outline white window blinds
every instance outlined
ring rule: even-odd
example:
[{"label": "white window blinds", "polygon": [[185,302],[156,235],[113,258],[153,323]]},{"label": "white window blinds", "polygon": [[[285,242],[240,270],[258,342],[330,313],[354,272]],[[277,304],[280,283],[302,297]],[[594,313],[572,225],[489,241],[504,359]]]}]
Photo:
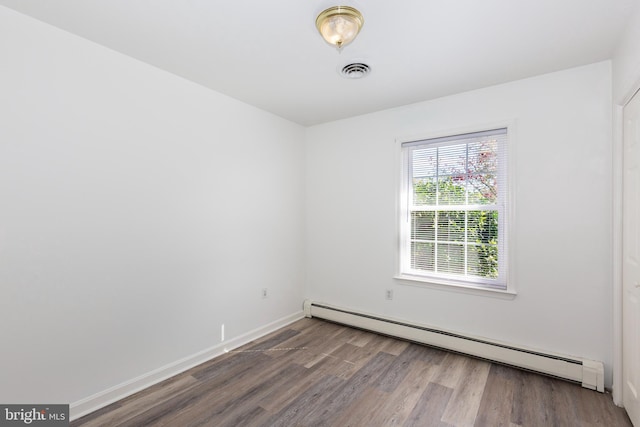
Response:
[{"label": "white window blinds", "polygon": [[470,282],[483,286],[506,289],[506,192],[507,128],[405,143],[402,145],[404,164],[403,199],[406,203],[406,214],[403,219],[402,230],[403,247],[401,257],[402,274],[448,279],[461,282]]}]

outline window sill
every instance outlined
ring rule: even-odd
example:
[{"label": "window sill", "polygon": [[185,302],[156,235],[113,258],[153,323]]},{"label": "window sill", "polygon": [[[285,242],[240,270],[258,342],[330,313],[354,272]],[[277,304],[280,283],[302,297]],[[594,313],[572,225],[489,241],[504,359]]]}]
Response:
[{"label": "window sill", "polygon": [[393,277],[401,284],[406,285],[439,290],[466,294],[483,296],[509,300],[513,300],[517,294],[514,290],[493,289],[462,284],[445,280],[441,280],[411,275],[401,274]]}]

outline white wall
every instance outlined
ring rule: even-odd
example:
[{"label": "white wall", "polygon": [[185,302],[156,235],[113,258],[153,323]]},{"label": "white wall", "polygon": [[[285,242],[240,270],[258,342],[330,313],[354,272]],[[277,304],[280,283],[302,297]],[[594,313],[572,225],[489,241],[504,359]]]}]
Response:
[{"label": "white wall", "polygon": [[[611,65],[609,61],[309,128],[307,132],[307,295],[315,300],[550,351],[604,361],[606,365],[606,384],[611,386],[612,276],[611,245],[612,126],[611,109]],[[513,119],[517,122],[515,247],[511,248],[511,255],[515,257],[517,298],[510,300],[404,285],[393,279],[396,256],[396,138]],[[394,301],[385,301],[385,289],[394,289]]]},{"label": "white wall", "polygon": [[[5,403],[73,402],[220,343],[220,326],[225,323],[227,340],[301,310],[303,270],[303,128],[0,6],[0,400]],[[269,288],[269,298],[261,299],[261,288]]]},{"label": "white wall", "polygon": [[618,104],[623,105],[630,98],[634,91],[640,89],[640,3],[635,3],[633,11],[629,16],[625,31],[619,42],[612,61],[613,75],[613,89],[614,101]]}]

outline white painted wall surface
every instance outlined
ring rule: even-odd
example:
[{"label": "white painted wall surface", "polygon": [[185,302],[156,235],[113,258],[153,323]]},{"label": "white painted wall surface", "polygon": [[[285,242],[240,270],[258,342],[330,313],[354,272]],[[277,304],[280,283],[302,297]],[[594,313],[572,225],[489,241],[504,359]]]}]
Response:
[{"label": "white painted wall surface", "polygon": [[628,20],[625,31],[619,42],[612,59],[613,79],[613,98],[616,103],[622,105],[628,101],[636,90],[640,89],[640,3],[636,2]]},{"label": "white painted wall surface", "polygon": [[[611,385],[612,314],[611,207],[612,164],[611,65],[609,61],[309,128],[306,141],[307,190],[307,294],[311,299],[549,351],[600,360],[606,363],[606,384]],[[403,285],[394,279],[397,242],[396,205],[397,154],[394,139],[506,120],[516,120],[516,202],[515,247],[510,248],[516,267],[516,299],[510,300]],[[394,289],[394,300],[385,301],[385,289]]]},{"label": "white painted wall surface", "polygon": [[[220,343],[221,324],[225,323],[227,340],[301,310],[303,296],[303,128],[274,116],[24,16],[0,6],[0,403],[71,403]],[[263,287],[269,288],[269,298],[261,299]]]}]

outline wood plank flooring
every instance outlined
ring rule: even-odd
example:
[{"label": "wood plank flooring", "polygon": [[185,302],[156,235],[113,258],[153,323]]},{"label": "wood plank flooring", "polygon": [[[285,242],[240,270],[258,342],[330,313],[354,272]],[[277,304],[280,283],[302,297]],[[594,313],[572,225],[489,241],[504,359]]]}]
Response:
[{"label": "wood plank flooring", "polygon": [[613,405],[610,395],[584,389],[578,385],[460,355],[383,336],[316,319],[303,319],[256,341],[73,422],[70,426],[234,426],[341,426],[488,426],[492,427],[537,426],[632,426],[624,410]]}]

